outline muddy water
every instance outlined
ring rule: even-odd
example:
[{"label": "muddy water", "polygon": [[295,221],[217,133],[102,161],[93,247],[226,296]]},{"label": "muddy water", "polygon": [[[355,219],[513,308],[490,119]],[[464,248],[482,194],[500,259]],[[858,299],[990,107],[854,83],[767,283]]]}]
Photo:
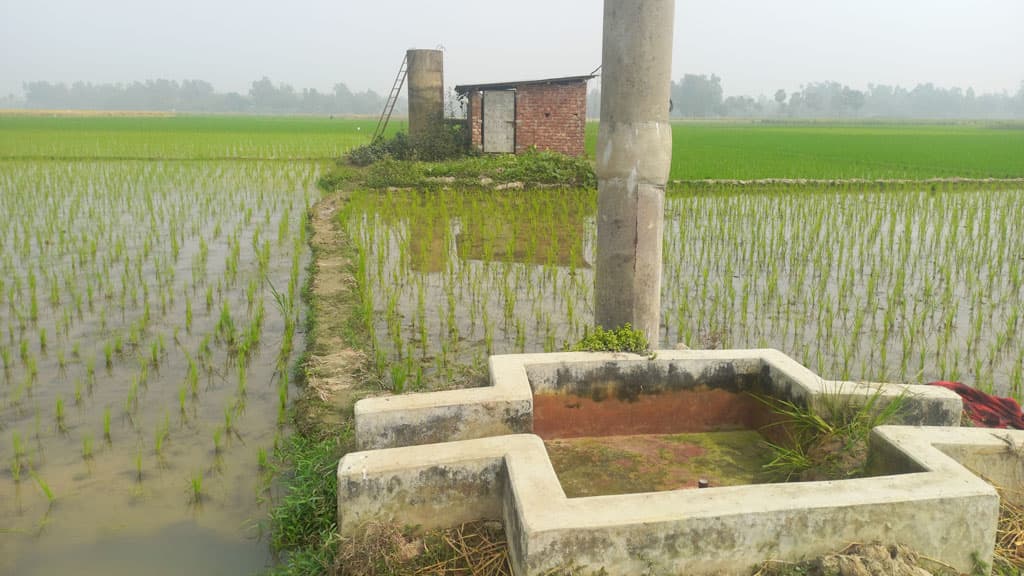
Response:
[{"label": "muddy water", "polygon": [[[1,224],[0,351],[10,358],[0,382],[0,573],[23,574],[253,573],[272,561],[264,534],[269,485],[259,465],[261,451],[270,458],[282,432],[281,407],[292,394],[279,368],[292,357],[280,358],[286,321],[297,321],[298,309],[278,306],[271,285],[287,297],[290,283],[295,299],[308,258],[302,237],[304,210],[314,197],[315,165],[281,163],[6,162],[0,181],[0,201],[5,218]],[[240,354],[245,331],[258,324],[261,329],[248,354]],[[301,335],[296,335],[290,350],[301,348]]]},{"label": "muddy water", "polygon": [[[791,190],[766,187],[672,195],[667,199],[662,296],[662,347],[682,341],[695,348],[778,348],[825,377],[839,379],[920,382],[942,379],[959,380],[1003,394],[1024,392],[1024,219],[1024,190],[1017,188],[866,191],[853,187]],[[459,367],[470,365],[481,375],[487,353],[552,351],[578,340],[593,317],[593,254],[596,233],[594,193],[566,191],[496,192],[440,191],[425,193],[394,192],[357,194],[348,216],[348,228],[363,256],[360,279],[371,297],[379,363],[403,361],[439,375],[440,387],[481,383],[462,379]]]}]

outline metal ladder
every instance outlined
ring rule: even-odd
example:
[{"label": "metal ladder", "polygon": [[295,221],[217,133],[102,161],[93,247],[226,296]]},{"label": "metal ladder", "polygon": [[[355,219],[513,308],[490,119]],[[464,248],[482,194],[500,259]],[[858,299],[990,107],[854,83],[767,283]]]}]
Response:
[{"label": "metal ladder", "polygon": [[404,56],[401,65],[386,103],[374,132],[372,142],[374,142],[383,137],[384,133],[402,89],[407,73],[407,60]]}]

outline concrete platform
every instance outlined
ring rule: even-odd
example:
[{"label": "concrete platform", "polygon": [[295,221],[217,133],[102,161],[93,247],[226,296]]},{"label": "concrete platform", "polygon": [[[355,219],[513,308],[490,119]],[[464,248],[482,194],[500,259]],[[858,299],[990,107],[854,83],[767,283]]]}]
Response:
[{"label": "concrete platform", "polygon": [[544,574],[568,565],[615,574],[741,574],[765,559],[795,560],[840,548],[851,542],[898,542],[968,573],[976,559],[991,562],[1000,500],[994,488],[959,463],[958,459],[993,470],[1000,482],[1019,485],[1024,469],[1020,454],[1011,446],[1024,445],[1024,432],[930,427],[885,427],[876,428],[871,439],[873,471],[890,475],[841,481],[741,486],[569,499],[564,495],[539,437],[526,434],[352,453],[343,458],[338,468],[339,529],[342,535],[357,534],[365,520],[380,519],[427,528],[445,527],[480,518],[503,521],[516,575]]},{"label": "concrete platform", "polygon": [[[671,392],[719,390],[742,396],[747,392],[757,392],[811,406],[819,413],[826,413],[830,406],[840,405],[856,408],[872,399],[879,410],[898,396],[903,398],[903,409],[896,419],[901,423],[957,426],[961,415],[961,401],[955,393],[938,387],[824,380],[783,353],[773,349],[682,351],[662,350],[649,357],[620,353],[590,353],[582,352],[491,356],[489,366],[491,387],[371,398],[359,401],[354,408],[357,445],[362,450],[443,442],[510,434],[534,432],[536,396],[569,395],[585,398],[622,396],[628,405],[647,398],[662,406]],[[677,417],[666,432],[689,432]],[[644,414],[635,419],[651,420],[651,415]]]},{"label": "concrete platform", "polygon": [[[794,560],[831,551],[856,541],[899,542],[968,573],[977,559],[991,562],[1000,500],[994,488],[968,469],[991,471],[994,477],[1018,488],[1024,477],[1022,460],[1024,433],[951,428],[959,423],[962,403],[955,393],[936,387],[827,381],[776,350],[660,351],[650,357],[629,354],[571,353],[493,356],[490,361],[491,387],[370,399],[356,404],[356,433],[361,452],[347,454],[338,465],[338,526],[343,535],[358,533],[365,521],[382,519],[427,528],[448,527],[479,518],[503,521],[516,575],[533,575],[571,566],[609,573],[741,574],[765,559]],[[567,498],[556,476],[541,438],[615,434],[632,427],[647,433],[682,433],[719,426],[743,429],[759,426],[750,401],[752,392],[812,407],[820,414],[868,405],[878,410],[899,397],[897,421],[917,427],[883,426],[872,432],[869,465],[874,477],[838,481],[734,486],[703,489]]]}]

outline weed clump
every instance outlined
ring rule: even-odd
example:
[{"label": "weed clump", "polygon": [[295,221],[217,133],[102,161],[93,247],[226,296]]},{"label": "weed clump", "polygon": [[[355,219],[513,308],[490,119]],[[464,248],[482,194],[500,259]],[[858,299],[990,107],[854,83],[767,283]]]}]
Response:
[{"label": "weed clump", "polygon": [[389,139],[380,138],[369,144],[355,148],[348,153],[347,160],[350,165],[364,167],[388,159],[407,161],[414,160],[433,162],[457,158],[467,154],[465,130],[461,122],[441,125],[413,139],[403,132],[399,132]]},{"label": "weed clump", "polygon": [[606,330],[599,326],[592,331],[586,329],[583,338],[570,349],[574,351],[594,351],[629,352],[646,355],[649,351],[649,344],[645,335],[642,331],[633,328],[629,322],[616,329]]},{"label": "weed clump", "polygon": [[779,481],[800,481],[837,480],[862,476],[866,473],[869,435],[874,427],[895,422],[904,404],[903,395],[884,403],[879,392],[867,398],[863,405],[851,405],[837,401],[828,403],[823,414],[810,406],[804,406],[769,396],[755,395],[756,399],[765,404],[777,416],[777,421],[767,429],[771,432],[780,431],[781,441],[766,443],[773,456],[772,461],[765,466],[765,471]]},{"label": "weed clump", "polygon": [[294,470],[284,481],[284,497],[270,513],[272,528],[271,546],[275,551],[286,554],[286,560],[272,574],[323,574],[328,572],[334,564],[336,553],[337,480],[335,471],[340,456],[345,453],[351,434],[345,433],[342,438],[312,439],[297,434],[278,449],[277,458],[292,465]]}]

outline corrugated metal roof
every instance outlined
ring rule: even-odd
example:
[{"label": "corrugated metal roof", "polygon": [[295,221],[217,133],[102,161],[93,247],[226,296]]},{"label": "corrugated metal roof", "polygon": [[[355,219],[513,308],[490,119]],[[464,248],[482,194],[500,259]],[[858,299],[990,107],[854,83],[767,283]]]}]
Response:
[{"label": "corrugated metal roof", "polygon": [[516,88],[520,86],[546,84],[567,84],[581,82],[585,82],[597,76],[595,75],[582,75],[580,76],[574,76],[546,79],[505,82],[478,84],[468,84],[455,86],[456,93],[461,94],[476,90],[480,91],[487,90],[504,90]]}]

